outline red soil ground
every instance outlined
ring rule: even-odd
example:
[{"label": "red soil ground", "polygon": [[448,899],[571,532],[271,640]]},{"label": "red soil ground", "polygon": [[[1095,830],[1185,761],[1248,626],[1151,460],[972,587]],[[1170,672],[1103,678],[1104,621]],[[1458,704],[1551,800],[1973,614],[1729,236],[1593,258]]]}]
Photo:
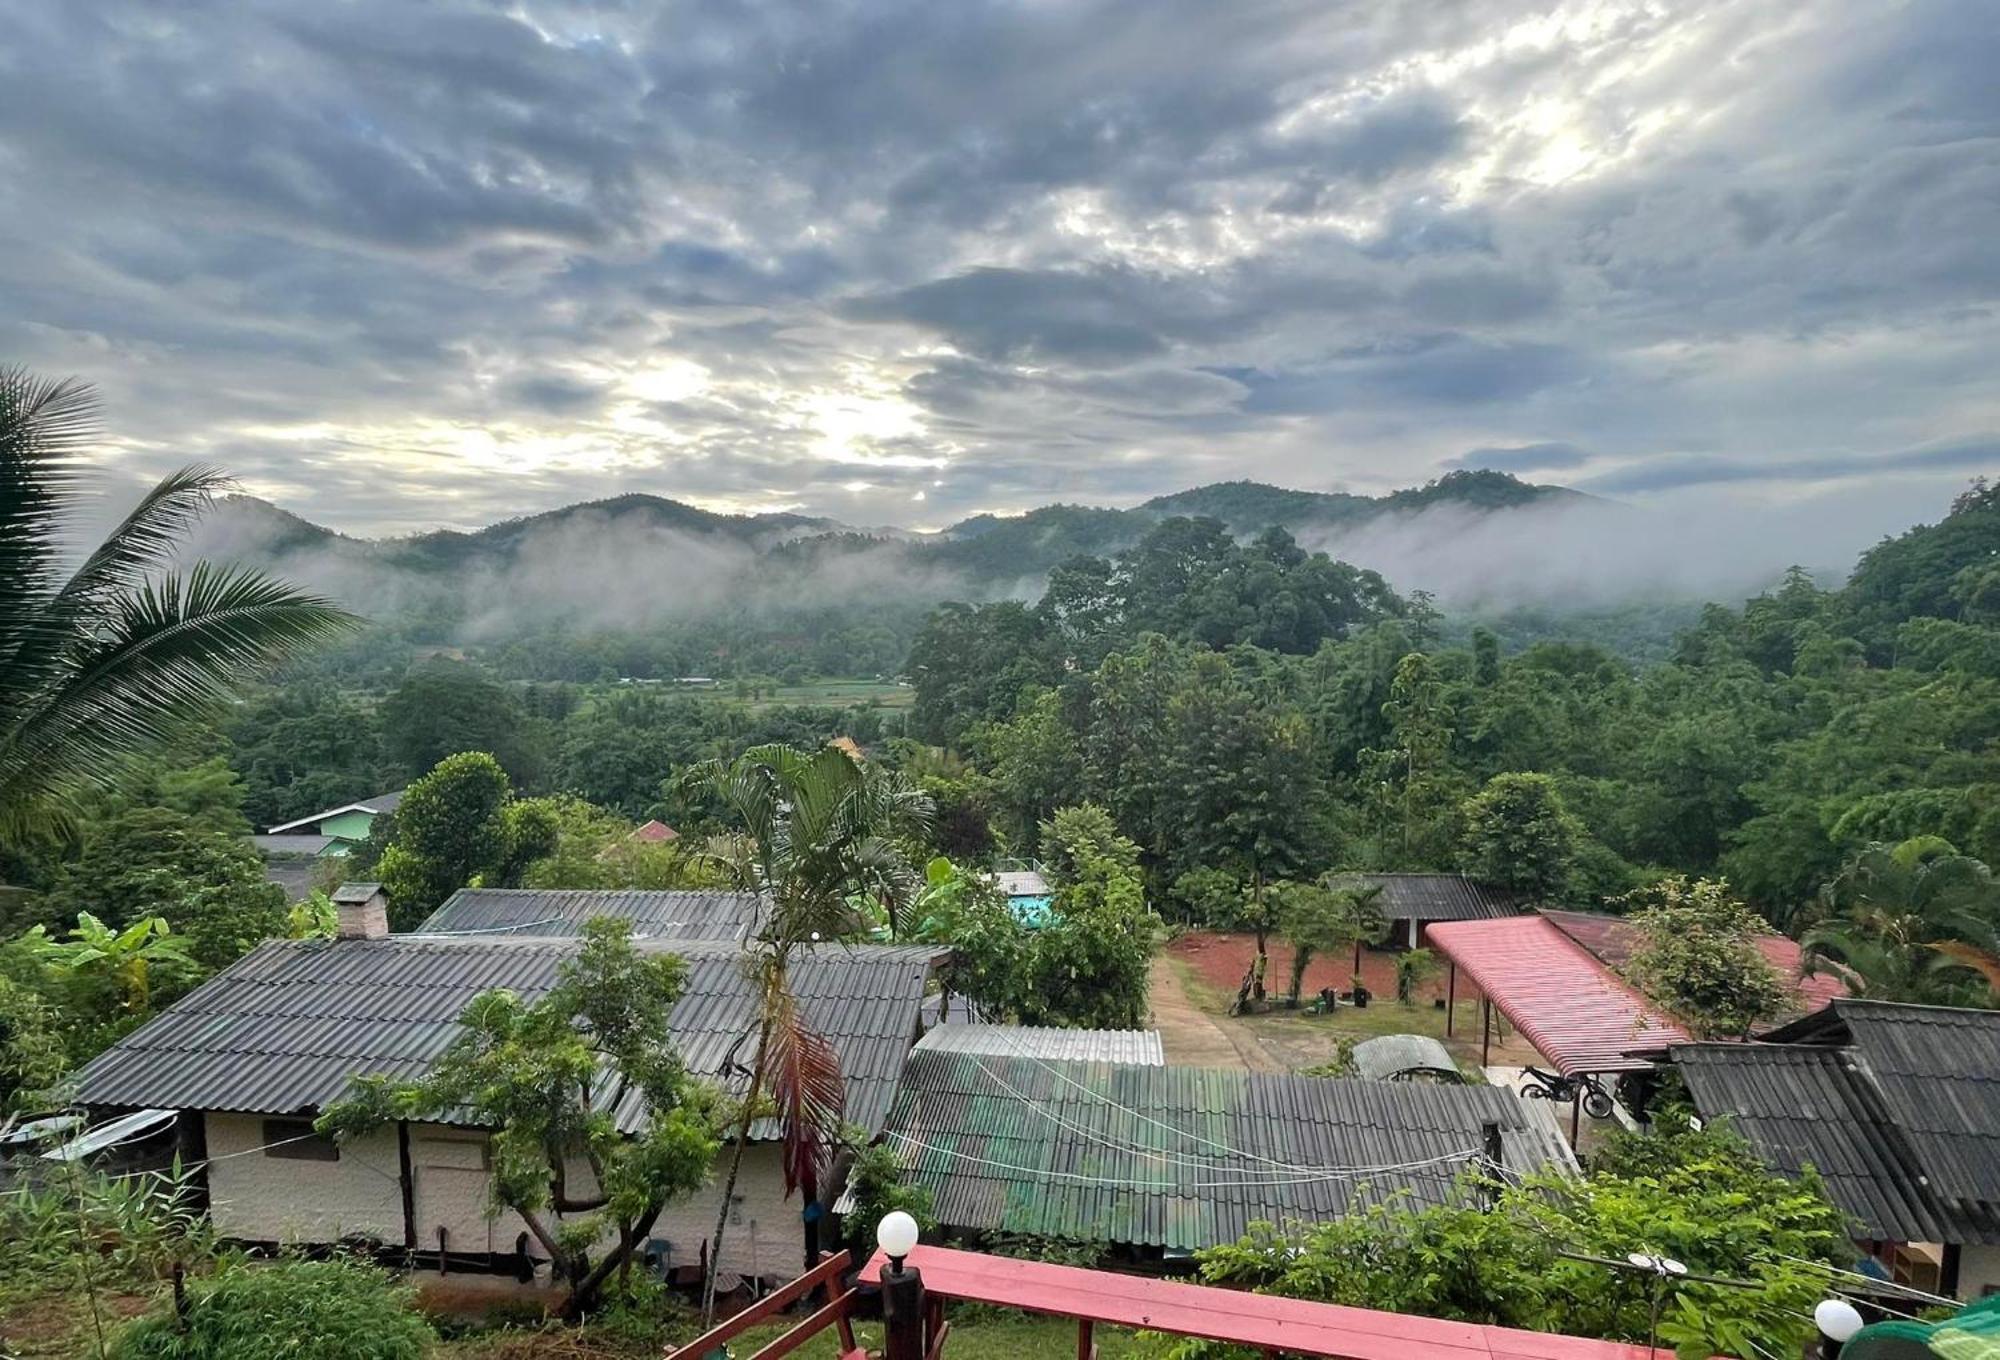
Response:
[{"label": "red soil ground", "polygon": [[[1254,935],[1191,930],[1171,943],[1166,952],[1190,965],[1207,986],[1233,996],[1256,954]],[[1309,997],[1325,986],[1348,991],[1353,970],[1351,952],[1344,951],[1336,957],[1318,956],[1308,966],[1302,991]],[[1378,997],[1393,998],[1395,994],[1395,958],[1399,950],[1363,950],[1362,976],[1366,987]],[[1292,951],[1289,945],[1274,936],[1268,943],[1267,994],[1284,995],[1289,985]],[[1445,996],[1444,961],[1440,958],[1437,974],[1417,989],[1420,1003]],[[1477,990],[1461,976],[1458,992],[1460,1002],[1477,997]]]}]

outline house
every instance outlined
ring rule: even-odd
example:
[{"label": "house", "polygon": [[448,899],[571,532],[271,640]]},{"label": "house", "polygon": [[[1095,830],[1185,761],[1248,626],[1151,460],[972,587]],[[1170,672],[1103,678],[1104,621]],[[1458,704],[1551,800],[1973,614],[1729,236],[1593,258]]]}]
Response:
[{"label": "house", "polygon": [[743,942],[757,923],[760,902],[755,894],[722,891],[625,890],[460,889],[411,933],[421,935],[506,934],[563,937],[578,935],[586,922],[597,917],[613,917],[630,923],[634,936]]},{"label": "house", "polygon": [[679,839],[679,832],[672,827],[656,819],[650,819],[634,829],[627,839],[644,843],[655,844],[669,843]]},{"label": "house", "polygon": [[1334,887],[1379,890],[1374,902],[1388,926],[1388,940],[1416,949],[1423,942],[1425,929],[1433,923],[1491,919],[1521,915],[1530,909],[1529,904],[1511,892],[1458,873],[1352,873],[1336,876]]},{"label": "house", "polygon": [[1032,860],[1001,860],[988,879],[1007,900],[1011,912],[1022,924],[1038,928],[1048,922],[1053,902],[1053,890],[1040,863]]},{"label": "house", "polygon": [[[313,1134],[312,1119],[345,1094],[354,1075],[415,1078],[451,1044],[463,1006],[482,991],[503,986],[530,1000],[548,992],[579,945],[574,935],[389,935],[380,892],[341,892],[335,940],[269,940],[94,1059],[77,1075],[78,1100],[100,1116],[141,1108],[177,1110],[182,1157],[205,1166],[208,1212],[223,1237],[255,1243],[331,1243],[359,1237],[401,1251],[441,1252],[457,1268],[514,1268],[538,1252],[511,1216],[488,1217],[489,1151],[485,1130],[452,1122],[406,1123],[336,1145]],[[795,954],[790,976],[804,1016],[838,1051],[847,1085],[847,1119],[873,1134],[884,1123],[903,1062],[913,1042],[935,951],[908,947],[823,946]],[[740,1082],[746,1043],[754,1042],[754,998],[735,942],[648,936],[636,947],[686,958],[687,985],[669,1020],[689,1072],[724,1083]],[[732,1274],[790,1277],[805,1255],[800,1203],[785,1200],[775,1122],[759,1120],[739,1183],[720,1265]],[[668,1207],[654,1228],[651,1252],[675,1268],[700,1262],[718,1207],[713,1193],[703,1192]],[[628,1132],[640,1113],[607,1095],[607,1105]]]},{"label": "house", "polygon": [[326,837],[328,842],[319,854],[343,854],[368,839],[374,819],[381,814],[393,812],[400,803],[406,790],[400,789],[326,810],[268,828],[268,835],[273,837],[291,835]]},{"label": "house", "polygon": [[1727,1118],[1773,1169],[1796,1175],[1808,1163],[1818,1170],[1833,1201],[1855,1221],[1864,1248],[1922,1286],[1965,1299],[2000,1290],[2000,1013],[1838,998],[1821,1010],[1765,1035],[1761,1042],[1677,1044],[1670,1053],[1704,1119]]},{"label": "house", "polygon": [[1430,1086],[1120,1062],[1058,1060],[920,1048],[910,1053],[882,1135],[902,1156],[910,1181],[929,1188],[939,1225],[959,1233],[1019,1233],[1101,1240],[1144,1258],[1179,1255],[1239,1239],[1252,1221],[1320,1220],[1401,1195],[1413,1205],[1444,1203],[1458,1174],[1485,1154],[1492,1125],[1504,1168],[1520,1174],[1577,1167],[1551,1111],[1499,1088]]}]

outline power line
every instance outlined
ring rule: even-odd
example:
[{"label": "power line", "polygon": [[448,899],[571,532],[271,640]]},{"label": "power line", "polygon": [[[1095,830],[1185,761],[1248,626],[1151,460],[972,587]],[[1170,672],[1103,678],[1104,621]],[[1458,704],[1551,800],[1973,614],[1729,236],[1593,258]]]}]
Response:
[{"label": "power line", "polygon": [[[1219,1159],[1213,1156],[1189,1156],[1115,1142],[1062,1118],[998,1075],[982,1060],[975,1057],[975,1065],[995,1083],[1024,1102],[1033,1111],[1058,1126],[1100,1146],[1123,1153],[1212,1169],[1226,1169],[1214,1166]],[[1384,1174],[1434,1165],[1440,1162],[1478,1156],[1477,1149],[1465,1149],[1403,1163],[1353,1167],[1277,1164],[1269,1175],[1250,1177],[1248,1168],[1244,1168],[1246,1179],[1266,1180],[1275,1183],[1289,1178],[1280,1171],[1302,1175],[1322,1173],[1329,1179],[1353,1175]]]},{"label": "power line", "polygon": [[[1208,1188],[1255,1188],[1294,1184],[1315,1184],[1352,1178],[1347,1176],[1302,1176],[1282,1181],[1230,1179],[1210,1181],[1166,1181],[1144,1182],[1031,1167],[982,1157],[930,1142],[904,1133],[890,1131],[885,1135],[905,1144],[955,1160],[991,1167],[1033,1179],[1056,1179],[1074,1181],[1106,1188],[1152,1191],[1178,1191]],[[1454,1178],[1412,1167],[1407,1173],[1451,1182]]]}]

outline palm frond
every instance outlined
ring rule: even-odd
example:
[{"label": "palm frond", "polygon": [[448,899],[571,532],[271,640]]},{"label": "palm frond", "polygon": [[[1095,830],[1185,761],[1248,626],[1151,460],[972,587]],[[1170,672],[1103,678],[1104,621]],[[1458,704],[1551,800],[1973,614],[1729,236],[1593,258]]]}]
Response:
[{"label": "palm frond", "polygon": [[26,804],[108,778],[120,758],[163,741],[225,700],[238,682],[261,669],[290,646],[321,641],[353,625],[355,617],[327,601],[252,570],[202,564],[106,602],[95,633],[80,639],[66,658],[63,676],[34,696],[0,730],[0,827],[20,817]]},{"label": "palm frond", "polygon": [[176,547],[219,495],[234,487],[233,480],[218,469],[197,465],[178,470],[160,481],[86,559],[60,591],[57,602],[73,607],[104,600],[118,594],[143,588],[150,578],[170,566]]},{"label": "palm frond", "polygon": [[781,985],[773,996],[772,1029],[767,1063],[769,1088],[781,1126],[786,1194],[802,1190],[806,1198],[818,1198],[820,1179],[831,1161],[845,1109],[845,1088],[838,1055],[831,1042],[805,1024],[792,994]]},{"label": "palm frond", "polygon": [[53,626],[44,619],[44,607],[57,588],[64,529],[72,508],[79,474],[76,458],[95,430],[97,406],[91,388],[73,380],[39,380],[20,368],[0,368],[0,702],[11,702],[22,686],[11,676],[22,647],[45,644],[43,634]]}]

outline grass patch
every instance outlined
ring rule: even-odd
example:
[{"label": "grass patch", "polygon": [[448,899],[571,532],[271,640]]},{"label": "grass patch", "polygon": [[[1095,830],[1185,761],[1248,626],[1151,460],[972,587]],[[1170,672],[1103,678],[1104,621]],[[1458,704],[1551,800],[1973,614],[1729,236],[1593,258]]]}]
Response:
[{"label": "grass patch", "polygon": [[[662,1344],[686,1341],[698,1333],[678,1325],[663,1336],[644,1341],[634,1336],[609,1336],[590,1328],[499,1331],[438,1344],[431,1360],[633,1360],[660,1356]],[[981,1308],[954,1322],[946,1351],[951,1360],[1018,1360],[1075,1353],[1076,1323],[1068,1318],[1051,1318]],[[1103,1360],[1137,1360],[1158,1351],[1129,1332],[1100,1326],[1096,1337]],[[788,1330],[796,1320],[766,1323],[746,1331],[730,1344],[733,1355],[747,1357]],[[804,1360],[834,1360],[837,1354],[837,1332],[830,1328],[792,1354]],[[879,1354],[882,1344],[880,1323],[857,1323],[857,1342]]]}]

